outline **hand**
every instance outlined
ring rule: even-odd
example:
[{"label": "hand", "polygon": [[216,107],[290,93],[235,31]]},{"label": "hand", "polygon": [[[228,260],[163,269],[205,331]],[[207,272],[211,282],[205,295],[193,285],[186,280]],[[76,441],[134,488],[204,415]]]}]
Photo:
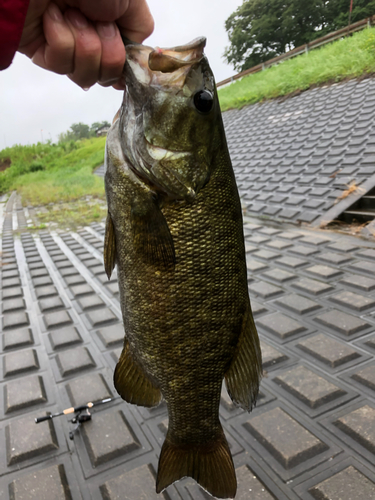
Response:
[{"label": "hand", "polygon": [[43,68],[59,74],[67,74],[70,79],[86,90],[96,83],[105,86],[111,85],[119,89],[123,88],[120,79],[125,61],[125,48],[121,39],[120,32],[135,42],[141,42],[152,33],[154,25],[152,16],[145,0],[30,0],[23,32],[18,51],[27,55],[34,63]]}]

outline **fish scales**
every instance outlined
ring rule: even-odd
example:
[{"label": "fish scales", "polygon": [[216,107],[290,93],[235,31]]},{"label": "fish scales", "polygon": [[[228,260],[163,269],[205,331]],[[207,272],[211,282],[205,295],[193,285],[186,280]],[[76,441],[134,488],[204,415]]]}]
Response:
[{"label": "fish scales", "polygon": [[[174,197],[155,188],[152,177],[145,179],[135,173],[126,149],[119,139],[123,131],[136,123],[136,119],[126,119],[127,109],[122,108],[123,117],[116,121],[110,130],[107,142],[107,159],[106,188],[109,214],[107,225],[105,256],[106,268],[112,268],[116,259],[118,271],[121,305],[126,335],[124,349],[115,372],[115,386],[124,399],[137,404],[154,405],[163,397],[167,404],[169,420],[168,432],[160,457],[157,484],[157,492],[186,475],[193,477],[211,494],[220,498],[234,497],[236,486],[233,464],[219,418],[219,407],[222,381],[225,376],[231,397],[249,411],[254,404],[259,384],[261,366],[259,343],[251,312],[247,287],[247,276],[240,202],[227,148],[220,112],[216,111],[208,153],[202,148],[198,155],[201,159],[210,156],[210,174],[198,189],[196,180],[194,196]],[[189,165],[183,163],[173,178],[174,187],[177,174],[179,183],[189,184]],[[187,143],[197,140],[187,119]],[[173,243],[173,257],[163,246],[170,236]],[[180,118],[174,113],[170,121],[177,127]],[[170,109],[164,104],[161,111],[168,117]],[[159,245],[160,234],[165,234],[165,240]],[[165,221],[170,234],[163,233]],[[138,235],[139,227],[144,227],[144,232]],[[158,221],[152,223],[155,211]],[[178,61],[172,64],[174,73]],[[191,65],[202,64],[201,59]],[[158,249],[153,254],[152,244]],[[169,122],[166,134],[171,130]]]}]

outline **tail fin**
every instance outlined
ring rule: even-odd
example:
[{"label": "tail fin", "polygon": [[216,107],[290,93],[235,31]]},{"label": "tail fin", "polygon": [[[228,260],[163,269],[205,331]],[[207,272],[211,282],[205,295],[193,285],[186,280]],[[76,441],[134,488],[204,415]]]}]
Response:
[{"label": "tail fin", "polygon": [[234,498],[236,493],[237,485],[236,477],[232,458],[226,438],[221,427],[221,432],[216,440],[200,445],[181,445],[173,444],[168,433],[160,454],[156,486],[156,492],[159,493],[176,481],[187,476],[191,477],[197,481],[200,486],[213,496],[221,499]]}]

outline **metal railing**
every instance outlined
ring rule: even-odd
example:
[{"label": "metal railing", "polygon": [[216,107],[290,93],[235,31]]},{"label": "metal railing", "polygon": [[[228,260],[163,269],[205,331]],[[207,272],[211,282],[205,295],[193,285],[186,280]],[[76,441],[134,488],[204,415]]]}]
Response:
[{"label": "metal railing", "polygon": [[328,34],[312,41],[308,43],[295,48],[285,53],[259,64],[217,83],[217,87],[225,85],[250,74],[256,73],[283,61],[302,54],[307,53],[311,50],[333,41],[370,26],[375,23],[375,15],[371,16],[371,17],[361,20],[337,31]]}]

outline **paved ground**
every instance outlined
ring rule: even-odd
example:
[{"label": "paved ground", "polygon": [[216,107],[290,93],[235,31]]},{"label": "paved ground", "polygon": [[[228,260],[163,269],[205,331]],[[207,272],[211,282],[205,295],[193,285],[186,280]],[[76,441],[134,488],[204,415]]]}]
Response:
[{"label": "paved ground", "polygon": [[[343,83],[317,88],[285,100],[273,100],[224,113],[224,119],[229,147],[241,194],[249,214],[285,221],[297,221],[319,224],[321,218],[329,209],[336,208],[335,201],[352,181],[363,188],[367,180],[367,190],[375,186],[375,130],[373,125],[375,118],[375,78],[369,78],[362,81],[352,80]],[[333,218],[338,215],[334,209]]]},{"label": "paved ground", "polygon": [[[95,224],[73,233],[29,232],[27,211],[13,195],[4,209],[2,239],[2,323],[0,365],[0,500],[38,499],[149,500],[160,498],[203,500],[207,497],[191,479],[183,480],[159,496],[154,493],[155,473],[160,447],[166,431],[166,406],[151,410],[136,408],[119,400],[99,408],[71,442],[67,437],[72,426],[65,416],[36,425],[35,417],[76,405],[114,395],[112,373],[121,349],[123,334],[116,276],[108,283],[102,264],[104,224]],[[375,497],[375,361],[375,243],[344,235],[245,219],[245,228],[249,283],[255,317],[262,341],[265,375],[257,408],[250,415],[234,407],[223,391],[221,416],[234,458],[239,484],[237,500],[301,499],[368,500]]]}]

